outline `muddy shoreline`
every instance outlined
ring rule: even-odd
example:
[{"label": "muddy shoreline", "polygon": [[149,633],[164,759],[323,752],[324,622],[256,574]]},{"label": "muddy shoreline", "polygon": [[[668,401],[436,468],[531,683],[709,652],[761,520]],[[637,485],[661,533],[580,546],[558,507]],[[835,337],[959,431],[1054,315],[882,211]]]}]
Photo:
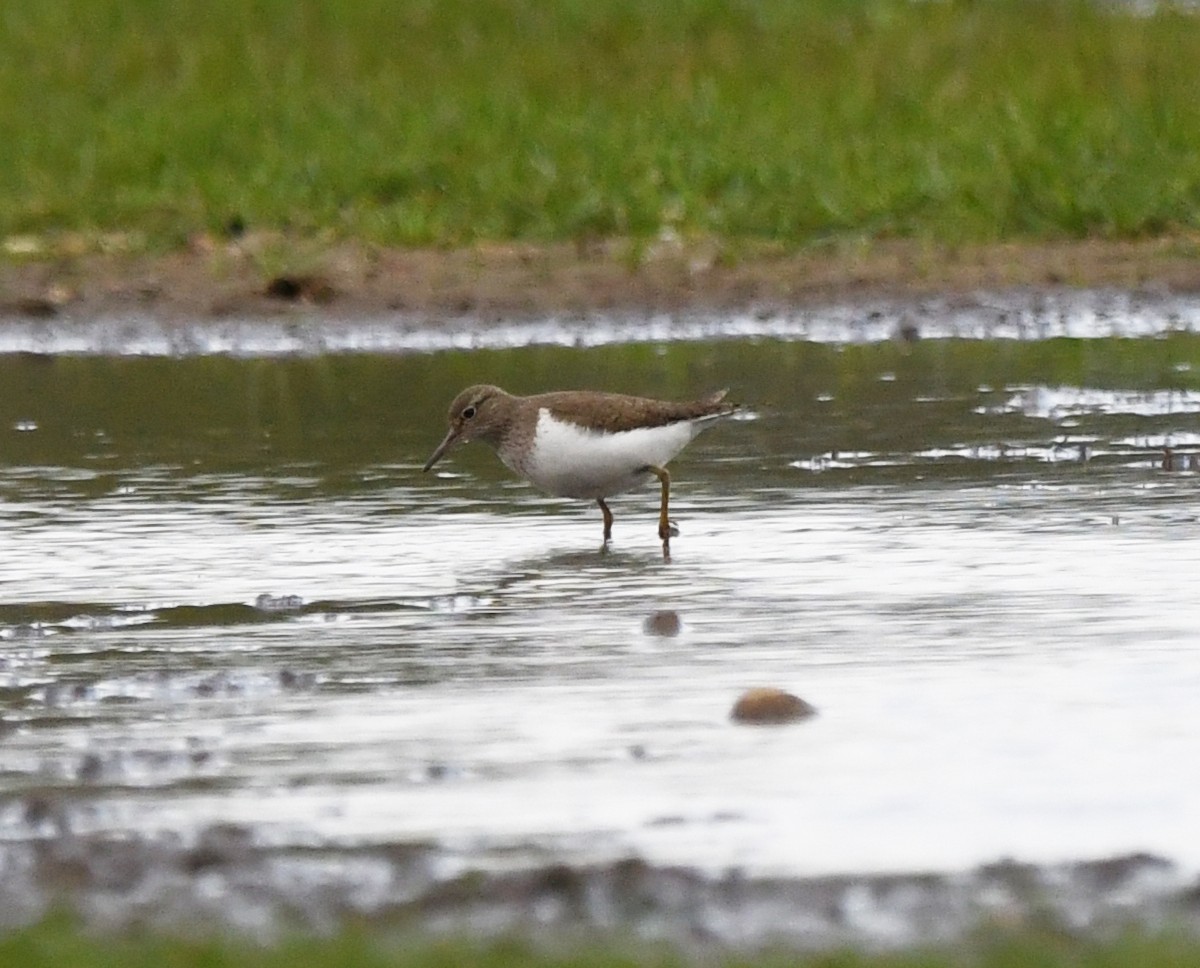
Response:
[{"label": "muddy shoreline", "polygon": [[910,300],[932,295],[953,298],[987,290],[1062,288],[1108,288],[1162,295],[1200,293],[1200,241],[1182,236],[1132,242],[1095,240],[1049,243],[1012,243],[956,248],[902,241],[836,246],[790,254],[763,246],[725,247],[713,242],[662,240],[638,248],[628,242],[599,242],[570,245],[487,244],[460,250],[386,250],[350,243],[291,242],[273,236],[247,236],[234,240],[196,239],[185,250],[158,255],[123,252],[120,238],[32,249],[25,255],[0,262],[0,320],[110,317],[135,314],[167,321],[321,314],[333,320],[404,314],[434,321],[472,315],[484,326],[491,320],[578,313],[637,311],[642,313],[802,308],[847,301]]},{"label": "muddy shoreline", "polygon": [[1172,929],[1200,934],[1197,884],[1166,859],[1143,853],[1039,866],[1003,860],[964,871],[751,878],[735,870],[715,876],[686,868],[653,866],[635,858],[579,865],[552,862],[508,871],[464,868],[432,846],[418,843],[336,847],[267,845],[246,827],[222,825],[201,831],[195,839],[111,837],[68,833],[1,844],[0,930],[35,923],[53,912],[70,914],[96,930],[117,931],[149,926],[165,931],[231,930],[263,940],[296,932],[330,934],[348,922],[450,937],[629,938],[713,949],[750,950],[778,946],[799,950],[824,950],[851,945],[877,950],[959,942],[981,929],[1023,930],[1051,927],[1066,933],[1096,936],[1131,929]]}]

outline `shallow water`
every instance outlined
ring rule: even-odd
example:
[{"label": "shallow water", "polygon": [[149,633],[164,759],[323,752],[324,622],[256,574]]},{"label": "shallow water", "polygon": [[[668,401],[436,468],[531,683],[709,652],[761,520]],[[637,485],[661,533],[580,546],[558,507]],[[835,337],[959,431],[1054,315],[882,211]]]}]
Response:
[{"label": "shallow water", "polygon": [[[832,343],[772,339],[305,358],[0,356],[0,795],[0,838],[10,844],[94,833],[196,839],[217,824],[244,826],[257,844],[318,846],[431,845],[443,872],[628,858],[748,876],[962,869],[1003,857],[1039,864],[1148,850],[1192,871],[1200,866],[1195,745],[1199,477],[1200,337],[1180,332],[1148,338]],[[442,434],[444,405],[466,383],[487,380],[522,391],[571,384],[680,396],[729,383],[748,412],[702,435],[674,465],[673,514],[681,530],[665,562],[656,537],[655,489],[614,500],[614,546],[602,555],[597,508],[543,497],[514,480],[484,447],[460,450],[429,476],[418,470]],[[758,684],[787,688],[819,708],[816,718],[781,728],[735,726],[728,713],[741,690]],[[676,612],[678,635],[656,635],[653,614]]]}]

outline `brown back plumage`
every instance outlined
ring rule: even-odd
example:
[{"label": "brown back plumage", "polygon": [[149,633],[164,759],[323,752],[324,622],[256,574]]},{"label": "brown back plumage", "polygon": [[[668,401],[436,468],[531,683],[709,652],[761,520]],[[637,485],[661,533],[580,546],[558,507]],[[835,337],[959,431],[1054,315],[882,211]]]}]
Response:
[{"label": "brown back plumage", "polygon": [[602,432],[616,433],[643,427],[657,427],[685,420],[714,419],[730,415],[736,411],[737,407],[724,401],[728,389],[722,389],[698,400],[686,401],[667,401],[620,394],[574,391],[560,391],[540,394],[523,399],[526,405],[547,409],[557,418]]}]

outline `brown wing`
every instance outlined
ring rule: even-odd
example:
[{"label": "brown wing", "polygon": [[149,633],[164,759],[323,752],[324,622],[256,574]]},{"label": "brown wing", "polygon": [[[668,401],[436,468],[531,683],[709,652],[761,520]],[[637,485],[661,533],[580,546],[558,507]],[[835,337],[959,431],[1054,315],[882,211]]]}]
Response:
[{"label": "brown wing", "polygon": [[735,406],[724,401],[727,391],[723,389],[698,400],[690,401],[668,401],[618,394],[565,391],[542,394],[529,399],[539,407],[547,407],[557,418],[605,432],[613,433],[644,427],[655,427],[686,420],[724,416],[734,412]]}]

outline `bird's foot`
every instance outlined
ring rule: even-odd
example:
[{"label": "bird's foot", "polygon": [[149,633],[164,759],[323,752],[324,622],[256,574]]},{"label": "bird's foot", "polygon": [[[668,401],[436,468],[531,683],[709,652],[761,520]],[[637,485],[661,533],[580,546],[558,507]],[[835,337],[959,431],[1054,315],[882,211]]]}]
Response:
[{"label": "bird's foot", "polygon": [[677,525],[672,521],[660,522],[659,532],[658,532],[660,539],[667,542],[670,538],[679,536],[680,531]]}]

